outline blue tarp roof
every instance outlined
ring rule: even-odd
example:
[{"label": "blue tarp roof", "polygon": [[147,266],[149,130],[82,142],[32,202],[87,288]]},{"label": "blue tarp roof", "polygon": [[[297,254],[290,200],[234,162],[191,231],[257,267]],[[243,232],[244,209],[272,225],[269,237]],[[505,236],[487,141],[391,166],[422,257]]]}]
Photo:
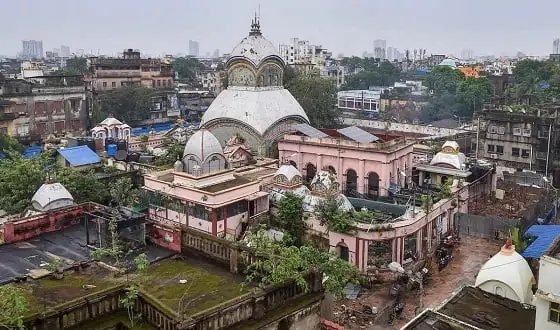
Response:
[{"label": "blue tarp roof", "polygon": [[87,146],[83,145],[69,148],[62,149],[58,149],[58,153],[63,157],[73,166],[80,166],[93,164],[100,163],[101,161],[100,157]]},{"label": "blue tarp roof", "polygon": [[42,150],[41,151],[41,146],[31,146],[26,149],[23,154],[23,158],[28,159],[38,155],[41,154]]},{"label": "blue tarp roof", "polygon": [[[133,128],[132,130],[132,134],[135,135],[142,135],[149,134],[151,130],[153,130],[157,133],[164,132],[169,130],[173,128],[178,124],[173,122],[171,123],[166,123],[154,124],[149,127]],[[198,127],[200,123],[188,123],[181,125],[184,127],[188,127],[193,126]]]},{"label": "blue tarp roof", "polygon": [[537,237],[535,241],[528,247],[525,250],[522,254],[523,257],[530,258],[539,258],[550,248],[553,243],[560,235],[560,225],[533,225],[527,230],[526,235]]}]

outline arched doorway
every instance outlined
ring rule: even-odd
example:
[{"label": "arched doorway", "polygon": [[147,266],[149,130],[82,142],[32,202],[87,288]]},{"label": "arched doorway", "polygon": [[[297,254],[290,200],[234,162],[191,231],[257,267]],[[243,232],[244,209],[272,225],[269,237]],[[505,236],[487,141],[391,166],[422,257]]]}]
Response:
[{"label": "arched doorway", "polygon": [[368,180],[367,187],[367,193],[368,197],[375,198],[379,197],[379,175],[375,172],[370,172],[368,175],[367,182]]},{"label": "arched doorway", "polygon": [[356,193],[357,193],[357,175],[356,171],[352,169],[348,169],[346,175],[346,185],[345,189],[346,195],[352,195]]},{"label": "arched doorway", "polygon": [[341,260],[349,261],[349,249],[347,245],[343,242],[339,242],[336,247],[337,254]]},{"label": "arched doorway", "polygon": [[289,164],[296,168],[297,170],[297,163],[296,165],[295,161],[291,160],[290,162],[289,160]]},{"label": "arched doorway", "polygon": [[327,169],[330,173],[335,175],[337,174],[336,169],[332,166],[328,166]]},{"label": "arched doorway", "polygon": [[310,162],[306,167],[306,179],[307,183],[310,183],[315,176],[317,171],[316,167],[312,164]]}]

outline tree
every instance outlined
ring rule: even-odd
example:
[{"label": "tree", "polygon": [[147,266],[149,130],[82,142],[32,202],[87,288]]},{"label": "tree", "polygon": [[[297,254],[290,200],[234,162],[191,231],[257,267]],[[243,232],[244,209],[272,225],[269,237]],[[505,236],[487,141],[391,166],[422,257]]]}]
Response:
[{"label": "tree", "polygon": [[138,189],[134,188],[132,181],[129,177],[123,177],[118,179],[111,185],[110,190],[111,201],[120,206],[129,207],[133,206],[137,199],[139,194]]},{"label": "tree", "polygon": [[451,94],[455,94],[461,82],[465,79],[465,75],[459,70],[446,66],[436,66],[426,77],[424,81],[427,88],[435,94],[441,94],[446,93]]},{"label": "tree", "polygon": [[348,282],[357,282],[361,277],[357,267],[337,257],[332,253],[322,251],[310,246],[287,246],[275,241],[268,236],[266,230],[261,229],[255,233],[248,232],[245,241],[258,257],[246,268],[246,283],[258,282],[261,287],[285,283],[292,280],[305,291],[309,290],[305,275],[308,271],[313,270],[324,273],[324,284],[327,291],[337,297],[343,297],[343,290]]},{"label": "tree", "polygon": [[106,92],[100,96],[101,104],[101,114],[100,118],[105,118],[110,114],[111,114],[123,121],[128,122],[136,120],[143,120],[148,118],[152,107],[152,98],[154,95],[154,90],[148,87],[133,85],[128,85]]},{"label": "tree", "polygon": [[315,74],[300,73],[293,79],[289,81],[285,87],[289,90],[305,111],[312,125],[316,127],[333,127],[338,119],[338,112],[336,108],[336,85],[333,79],[325,78]]},{"label": "tree", "polygon": [[136,271],[141,274],[146,274],[150,263],[148,258],[145,253],[143,253],[134,258],[134,263],[136,267]]},{"label": "tree", "polygon": [[11,153],[9,159],[0,162],[0,208],[10,214],[21,212],[31,204],[31,199],[33,195],[44,182],[46,174],[45,167],[48,163],[48,159],[45,155],[28,159],[24,159],[20,154]]},{"label": "tree", "polygon": [[109,221],[108,225],[109,233],[109,242],[108,246],[103,247],[99,247],[91,252],[91,258],[94,260],[100,260],[105,257],[113,258],[116,265],[120,265],[121,259],[124,255],[124,250],[117,229],[117,219],[113,216]]},{"label": "tree", "polygon": [[135,308],[137,300],[139,295],[139,291],[138,287],[134,286],[129,286],[126,290],[124,296],[121,296],[119,300],[120,304],[127,310],[127,314],[132,328],[134,328],[135,322],[139,315],[135,315]]},{"label": "tree", "polygon": [[[344,90],[367,90],[372,86],[392,86],[395,82],[400,80],[400,70],[390,62],[386,61],[380,61],[377,59],[369,58],[350,57],[352,58],[342,58],[341,63],[352,74],[348,77],[345,84],[341,89]],[[354,73],[357,69],[361,69],[361,71]]]},{"label": "tree", "polygon": [[303,199],[293,193],[289,192],[281,199],[278,208],[278,215],[284,229],[291,239],[291,244],[297,246],[301,246],[303,243],[306,227],[303,218]]},{"label": "tree", "polygon": [[184,145],[179,143],[175,143],[172,145],[167,147],[167,152],[162,156],[156,157],[155,162],[154,160],[154,165],[158,166],[173,165],[176,161],[181,159],[184,151]]},{"label": "tree", "polygon": [[464,117],[471,118],[475,111],[482,110],[483,104],[491,99],[493,92],[493,86],[489,79],[485,77],[481,77],[477,78],[473,77],[467,77],[466,79],[460,82],[457,92],[457,98],[460,104],[456,112],[459,117]]},{"label": "tree", "polygon": [[11,329],[15,328],[23,330],[24,329],[23,318],[28,309],[28,301],[22,289],[11,285],[2,285],[0,288],[0,327],[3,327],[7,329]]},{"label": "tree", "polygon": [[74,56],[74,57],[70,58],[66,60],[66,70],[67,70],[76,74],[86,75],[90,73],[89,72],[87,61],[87,58]]},{"label": "tree", "polygon": [[328,230],[340,233],[347,233],[354,229],[355,222],[356,222],[351,212],[346,212],[340,211],[340,203],[336,199],[331,197],[332,198],[327,198],[319,202],[315,208],[315,216],[320,222],[322,226],[326,226]]},{"label": "tree", "polygon": [[4,133],[0,133],[0,152],[5,153],[3,154],[14,153],[22,153],[24,150],[23,146],[21,145],[17,139]]},{"label": "tree", "polygon": [[64,186],[73,197],[76,203],[91,202],[96,202],[100,203],[104,201],[107,196],[107,187],[98,178],[93,170],[85,172],[77,171],[70,168],[61,168],[57,170],[56,177],[58,181]]},{"label": "tree", "polygon": [[205,67],[199,60],[194,57],[189,56],[185,57],[176,58],[173,62],[173,69],[177,74],[180,80],[186,83],[193,84],[197,81],[196,78],[197,74]]},{"label": "tree", "polygon": [[509,85],[506,93],[510,103],[518,103],[530,105],[535,105],[545,103],[552,102],[560,97],[560,69],[557,64],[550,61],[544,61],[525,59],[517,63],[513,73],[514,83]]}]

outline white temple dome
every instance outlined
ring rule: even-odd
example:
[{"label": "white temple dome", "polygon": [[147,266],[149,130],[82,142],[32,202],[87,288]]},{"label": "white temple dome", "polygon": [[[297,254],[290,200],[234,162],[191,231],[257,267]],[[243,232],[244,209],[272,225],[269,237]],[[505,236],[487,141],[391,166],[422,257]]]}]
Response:
[{"label": "white temple dome", "polygon": [[285,64],[283,60],[280,56],[277,48],[270,41],[263,37],[260,31],[260,24],[257,18],[255,18],[252,23],[250,34],[241,41],[231,52],[227,62],[231,62],[238,58],[241,58],[248,61],[257,69],[261,63],[267,59],[273,57],[283,65]]},{"label": "white temple dome", "polygon": [[31,202],[34,209],[41,212],[44,212],[72,205],[74,202],[72,195],[68,191],[62,184],[58,183],[45,183],[38,189],[32,198]]},{"label": "white temple dome", "polygon": [[204,129],[201,129],[192,135],[187,142],[184,149],[183,157],[192,156],[196,156],[201,163],[204,163],[210,156],[215,155],[223,155],[223,150],[221,145],[217,138],[209,131]]},{"label": "white temple dome", "polygon": [[100,127],[102,125],[110,126],[117,125],[123,125],[123,123],[117,119],[112,116],[110,116],[108,117],[100,123],[99,122]]},{"label": "white temple dome", "polygon": [[532,292],[532,287],[534,279],[532,272],[526,260],[519,254],[515,250],[514,246],[509,242],[494,256],[483,265],[476,278],[475,286],[490,293],[502,296],[509,299],[523,303],[531,303],[533,295]]},{"label": "white temple dome", "polygon": [[443,145],[441,151],[436,154],[430,162],[430,165],[435,166],[439,166],[448,167],[461,170],[465,164],[466,158],[464,154],[460,152],[459,144],[455,141],[446,141]]},{"label": "white temple dome", "polygon": [[290,182],[294,177],[298,176],[301,176],[300,172],[292,165],[290,164],[283,164],[285,165],[281,165],[275,173],[274,176],[280,175],[284,175]]}]

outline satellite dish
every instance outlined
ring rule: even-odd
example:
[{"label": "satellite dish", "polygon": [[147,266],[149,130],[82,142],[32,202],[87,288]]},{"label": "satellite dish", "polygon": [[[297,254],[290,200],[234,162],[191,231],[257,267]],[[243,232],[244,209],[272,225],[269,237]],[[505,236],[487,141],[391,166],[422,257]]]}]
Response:
[{"label": "satellite dish", "polygon": [[123,150],[118,150],[116,154],[115,155],[115,159],[119,161],[123,161],[126,160],[127,156],[128,156],[127,151]]}]

